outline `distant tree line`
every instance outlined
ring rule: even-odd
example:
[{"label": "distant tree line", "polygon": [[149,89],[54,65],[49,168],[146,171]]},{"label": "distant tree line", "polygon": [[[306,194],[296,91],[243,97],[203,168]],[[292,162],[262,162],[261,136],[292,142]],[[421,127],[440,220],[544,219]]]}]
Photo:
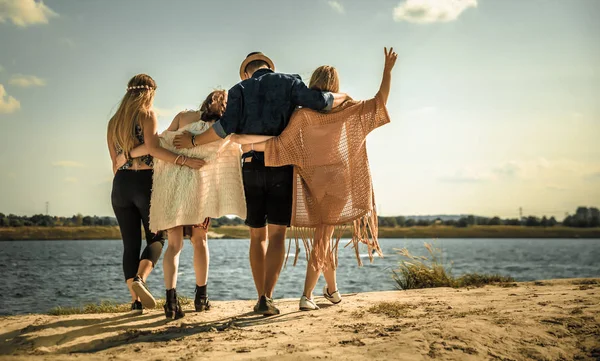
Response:
[{"label": "distant tree line", "polygon": [[[0,212],[0,227],[14,227],[37,226],[42,227],[65,226],[69,227],[74,226],[117,226],[118,224],[115,217],[84,216],[80,214],[74,215],[71,217],[61,217],[39,214],[31,216],[19,216],[12,214],[6,215]],[[233,218],[223,217],[211,220],[211,226],[216,227],[227,225],[239,225],[245,222],[237,217]]]},{"label": "distant tree line", "polygon": [[579,227],[583,228],[590,227],[600,227],[600,211],[596,208],[578,207],[575,214],[567,216],[563,221],[563,225],[571,227]]},{"label": "distant tree line", "polygon": [[59,226],[117,226],[116,218],[112,217],[84,216],[80,214],[74,215],[71,217],[62,217],[39,214],[31,216],[19,216],[12,214],[6,215],[0,212],[0,227],[13,227],[36,226],[46,227]]},{"label": "distant tree line", "polygon": [[[477,225],[488,226],[499,226],[503,225],[535,227],[553,227],[560,223],[553,217],[545,217],[528,216],[521,219],[517,218],[511,218],[503,219],[499,217],[482,217],[470,215],[454,219],[431,219],[423,218],[415,219],[408,217],[401,216],[391,217],[378,217],[379,226],[384,227],[407,227],[420,226],[443,225],[459,227],[465,227]],[[567,216],[561,224],[568,227],[600,227],[600,211],[596,208],[578,207],[575,214]]]},{"label": "distant tree line", "polygon": [[[517,218],[483,217],[471,215],[458,218],[437,219],[421,218],[417,219],[403,216],[387,217],[378,217],[379,227],[406,227],[440,225],[463,227],[478,225],[489,226],[499,226],[503,225],[537,227],[551,227],[561,224],[553,217],[545,217],[528,216],[521,219]],[[118,226],[116,218],[112,217],[84,216],[79,214],[70,217],[60,217],[38,214],[30,217],[11,214],[7,215],[0,213],[0,227],[12,227],[35,226],[49,227],[56,226]],[[600,227],[600,212],[598,208],[578,207],[574,215],[569,215],[562,221],[562,225],[569,227]],[[243,225],[244,221],[238,217],[221,217],[212,219],[211,227]]]}]

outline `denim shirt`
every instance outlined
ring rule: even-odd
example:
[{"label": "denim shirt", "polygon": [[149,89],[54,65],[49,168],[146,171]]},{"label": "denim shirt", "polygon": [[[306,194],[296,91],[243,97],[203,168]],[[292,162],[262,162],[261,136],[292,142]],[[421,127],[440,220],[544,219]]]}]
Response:
[{"label": "denim shirt", "polygon": [[310,89],[303,83],[300,76],[273,72],[269,69],[259,69],[249,78],[235,85],[229,90],[226,110],[221,119],[213,125],[215,131],[222,139],[231,133],[278,136],[287,126],[294,110],[299,106],[317,110],[331,110],[333,103],[333,97],[332,93]]}]

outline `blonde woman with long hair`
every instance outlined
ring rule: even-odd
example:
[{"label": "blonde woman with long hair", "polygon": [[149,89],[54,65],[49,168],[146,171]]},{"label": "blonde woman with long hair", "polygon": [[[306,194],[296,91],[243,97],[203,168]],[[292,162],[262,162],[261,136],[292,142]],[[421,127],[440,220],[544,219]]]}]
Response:
[{"label": "blonde woman with long hair", "polygon": [[[366,101],[348,100],[338,107],[326,112],[319,112],[303,108],[296,110],[285,130],[278,137],[270,137],[251,135],[235,135],[231,140],[243,144],[243,151],[264,151],[266,166],[294,165],[294,199],[291,225],[299,228],[298,238],[302,239],[309,255],[303,294],[299,303],[299,309],[305,311],[318,310],[319,306],[313,301],[313,291],[322,272],[326,280],[323,290],[323,297],[335,305],[343,300],[336,283],[337,251],[342,232],[333,237],[336,226],[341,230],[348,225],[352,233],[352,243],[355,248],[358,264],[362,265],[358,250],[360,242],[367,245],[370,260],[375,252],[382,256],[377,237],[378,229],[373,190],[366,149],[366,136],[373,130],[390,122],[386,107],[391,85],[391,74],[398,55],[391,49],[384,48],[385,61],[381,85],[375,97]],[[337,70],[330,66],[321,66],[314,71],[308,87],[321,91],[339,92],[339,78]]]},{"label": "blonde woman with long hair", "polygon": [[[129,81],[124,95],[116,112],[109,121],[107,135],[108,147],[113,166],[114,177],[111,198],[113,209],[119,225],[124,246],[123,259],[123,271],[132,301],[132,311],[141,312],[142,308],[155,308],[156,302],[146,285],[145,281],[161,255],[164,242],[161,236],[151,232],[149,225],[150,200],[152,188],[153,157],[169,162],[196,169],[204,166],[204,161],[179,155],[161,148],[158,141],[156,115],[152,110],[153,102],[157,86],[154,80],[146,74],[138,74]],[[149,154],[138,158],[131,158],[130,153],[134,147],[141,144],[146,144]],[[147,244],[141,255],[142,237],[141,226],[143,226]],[[122,153],[127,160],[124,165],[117,167],[117,158]]]}]

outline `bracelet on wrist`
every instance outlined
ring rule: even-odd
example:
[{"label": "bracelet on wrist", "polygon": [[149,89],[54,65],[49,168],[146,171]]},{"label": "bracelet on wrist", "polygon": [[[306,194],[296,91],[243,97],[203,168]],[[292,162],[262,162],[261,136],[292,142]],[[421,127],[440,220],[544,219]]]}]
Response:
[{"label": "bracelet on wrist", "polygon": [[174,164],[178,165],[178,163],[177,163],[180,157],[182,157],[182,155],[178,155],[175,159]]},{"label": "bracelet on wrist", "polygon": [[196,147],[195,140],[195,136],[197,135],[193,134],[191,138],[191,142],[193,147]]},{"label": "bracelet on wrist", "polygon": [[181,166],[184,166],[186,161],[187,161],[188,158],[185,156],[183,156],[183,160]]}]

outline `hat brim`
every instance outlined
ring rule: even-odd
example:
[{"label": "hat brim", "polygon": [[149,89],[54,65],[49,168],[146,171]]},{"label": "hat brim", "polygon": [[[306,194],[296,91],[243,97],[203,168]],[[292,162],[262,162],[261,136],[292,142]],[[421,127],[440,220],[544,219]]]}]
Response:
[{"label": "hat brim", "polygon": [[240,72],[239,70],[240,77],[243,81],[245,78],[245,70],[248,64],[253,61],[260,60],[265,61],[268,65],[271,70],[275,71],[275,67],[273,61],[269,58],[263,54],[255,54],[246,58],[242,63],[240,67]]}]

